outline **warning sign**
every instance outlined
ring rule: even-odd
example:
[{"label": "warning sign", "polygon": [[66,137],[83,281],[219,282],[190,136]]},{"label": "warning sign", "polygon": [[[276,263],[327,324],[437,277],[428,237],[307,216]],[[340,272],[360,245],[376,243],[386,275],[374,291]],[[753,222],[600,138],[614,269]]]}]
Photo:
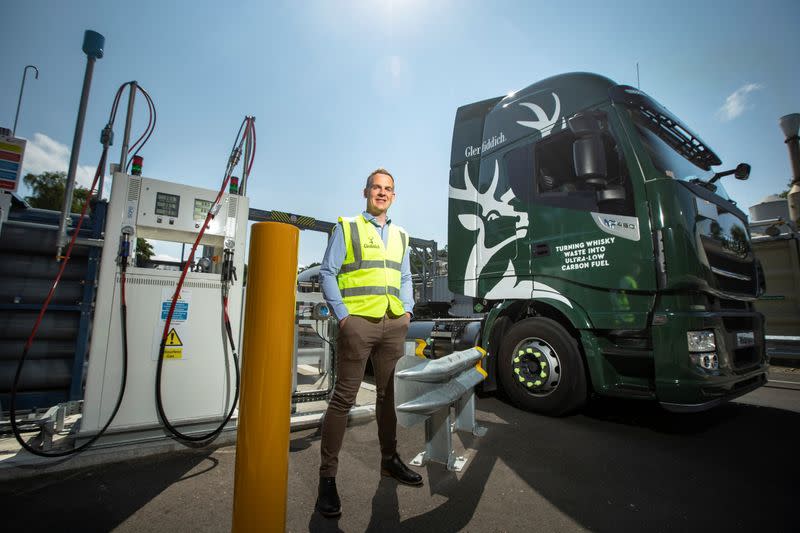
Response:
[{"label": "warning sign", "polygon": [[[163,355],[163,359],[176,360],[186,360],[191,357],[191,341],[187,323],[191,315],[191,289],[182,289],[179,297],[175,303],[170,322],[170,327],[166,339]],[[172,301],[174,294],[174,289],[165,286],[162,290],[162,297],[159,303],[160,319],[156,321],[153,339],[153,361],[157,361],[163,336],[164,328],[169,311],[172,306]],[[188,352],[184,349],[188,340],[190,347]]]},{"label": "warning sign", "polygon": [[183,354],[183,344],[175,328],[173,326],[168,333],[165,345],[164,354],[164,359],[181,359]]}]

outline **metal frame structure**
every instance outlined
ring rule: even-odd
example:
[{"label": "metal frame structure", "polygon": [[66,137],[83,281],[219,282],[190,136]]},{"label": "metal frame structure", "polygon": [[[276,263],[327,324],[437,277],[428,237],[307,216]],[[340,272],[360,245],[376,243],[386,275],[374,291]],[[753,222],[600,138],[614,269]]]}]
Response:
[{"label": "metal frame structure", "polygon": [[[17,410],[25,410],[47,408],[62,402],[80,400],[83,396],[83,373],[88,352],[89,330],[93,313],[93,307],[96,291],[96,280],[107,206],[106,201],[99,201],[94,206],[88,225],[84,225],[77,243],[89,246],[86,270],[80,280],[62,281],[62,286],[77,283],[82,284],[81,298],[73,304],[55,304],[48,307],[50,313],[80,313],[70,367],[71,376],[67,387],[54,390],[50,389],[18,392],[16,400]],[[4,232],[16,227],[43,230],[55,234],[58,230],[59,212],[32,208],[15,196],[16,209],[12,210],[4,226]],[[0,312],[37,312],[41,310],[42,302],[31,303],[14,301],[0,303]],[[9,405],[10,393],[2,392],[0,397],[4,410]],[[46,279],[36,280],[32,278],[24,278],[25,283],[49,284],[52,280]],[[21,353],[22,341],[6,338],[7,346],[15,346],[18,342]],[[47,326],[43,325],[38,335],[46,340]],[[5,361],[15,360],[13,356],[20,354],[9,353]],[[23,369],[23,378],[28,375]]]}]

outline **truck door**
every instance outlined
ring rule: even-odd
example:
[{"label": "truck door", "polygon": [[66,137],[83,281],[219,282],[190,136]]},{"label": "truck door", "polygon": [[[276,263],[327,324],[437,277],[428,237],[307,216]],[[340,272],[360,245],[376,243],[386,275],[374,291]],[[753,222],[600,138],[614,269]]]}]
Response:
[{"label": "truck door", "polygon": [[534,299],[565,297],[586,312],[597,329],[641,329],[646,327],[656,285],[654,257],[641,175],[625,162],[633,160],[628,148],[614,135],[615,123],[604,114],[597,114],[600,127],[593,139],[595,152],[602,152],[605,169],[587,168],[597,163],[597,157],[587,161],[583,143],[581,133],[567,128],[508,151],[503,158],[510,185],[526,203],[529,221],[528,239]]}]

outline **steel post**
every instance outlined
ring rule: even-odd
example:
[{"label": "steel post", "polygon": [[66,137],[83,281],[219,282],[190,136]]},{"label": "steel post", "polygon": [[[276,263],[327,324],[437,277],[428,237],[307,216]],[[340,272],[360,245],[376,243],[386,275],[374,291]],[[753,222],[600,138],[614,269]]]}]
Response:
[{"label": "steel post", "polygon": [[299,229],[288,224],[263,222],[252,225],[250,245],[243,345],[243,366],[235,470],[232,532],[284,531],[286,519],[294,320],[295,314],[297,260],[299,240]]},{"label": "steel post", "polygon": [[800,136],[798,135],[800,128],[800,114],[792,113],[781,117],[779,121],[780,128],[784,134],[789,154],[792,171],[792,180],[787,197],[790,219],[796,224],[800,225]]},{"label": "steel post", "polygon": [[35,71],[35,79],[38,79],[39,72],[37,67],[33,65],[27,65],[24,70],[23,76],[20,89],[18,101],[12,133],[12,137],[16,137],[16,131],[18,120],[22,99],[25,83],[27,72],[29,68],[33,68]]},{"label": "steel post", "polygon": [[97,59],[103,56],[104,37],[98,33],[91,31],[86,31],[84,35],[83,50],[87,57],[87,62],[76,124],[71,151],[64,199],[58,233],[56,259],[60,261],[63,248],[66,241],[66,231],[71,222],[70,218],[72,199],[74,191],[75,178],[78,162],[86,111],[91,85],[94,65]]},{"label": "steel post", "polygon": [[138,86],[136,80],[130,82],[129,96],[124,131],[123,142],[120,155],[120,171],[126,173],[127,173],[127,161],[129,149],[130,136],[136,92]]}]

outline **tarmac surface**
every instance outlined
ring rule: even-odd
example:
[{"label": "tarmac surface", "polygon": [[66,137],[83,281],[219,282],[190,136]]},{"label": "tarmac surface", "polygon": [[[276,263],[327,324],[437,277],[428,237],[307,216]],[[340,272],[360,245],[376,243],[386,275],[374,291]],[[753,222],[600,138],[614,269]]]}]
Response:
[{"label": "tarmac surface", "polygon": [[[293,432],[290,440],[287,531],[405,531],[412,532],[589,531],[612,532],[671,531],[797,531],[796,512],[800,478],[800,389],[761,389],[768,397],[746,397],[708,412],[689,415],[670,414],[653,404],[630,401],[595,401],[582,413],[562,418],[549,418],[521,411],[493,396],[478,400],[478,421],[489,429],[485,437],[455,434],[456,450],[469,458],[463,472],[453,474],[437,463],[419,469],[426,484],[420,488],[398,485],[393,479],[380,477],[376,424],[374,420],[349,427],[340,459],[338,485],[344,508],[340,519],[326,519],[314,511],[319,459],[319,440],[316,428]],[[0,486],[3,531],[229,532],[233,497],[235,446],[228,445],[213,449],[191,449],[118,463],[5,481]],[[424,426],[399,429],[399,453],[407,461],[424,448]]]}]

